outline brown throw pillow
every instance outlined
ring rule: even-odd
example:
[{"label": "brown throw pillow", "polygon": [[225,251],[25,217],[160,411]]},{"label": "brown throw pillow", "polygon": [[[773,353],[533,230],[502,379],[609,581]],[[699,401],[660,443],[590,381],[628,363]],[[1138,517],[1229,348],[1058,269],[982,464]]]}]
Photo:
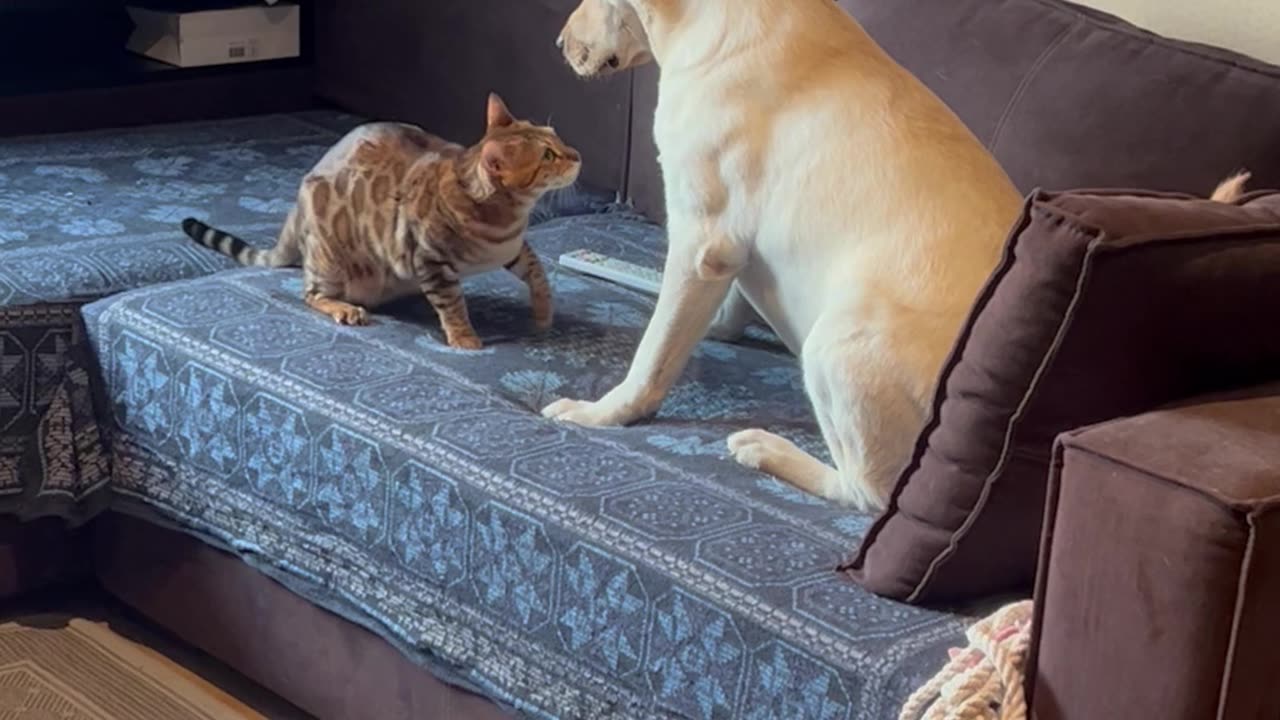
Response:
[{"label": "brown throw pillow", "polygon": [[1251,193],[1234,206],[1179,195],[1109,192],[1037,193],[1029,199],[1002,261],[977,302],[940,379],[931,417],[892,495],[886,512],[876,521],[849,568],[860,583],[874,592],[916,603],[948,602],[1030,589],[1034,578],[1053,440],[1059,433],[1105,420],[1135,414],[1179,399],[1280,377],[1280,194]]}]

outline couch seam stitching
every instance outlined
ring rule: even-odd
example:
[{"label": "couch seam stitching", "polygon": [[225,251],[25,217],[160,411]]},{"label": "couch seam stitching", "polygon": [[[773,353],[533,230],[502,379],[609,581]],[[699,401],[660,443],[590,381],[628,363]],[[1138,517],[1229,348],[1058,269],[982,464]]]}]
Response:
[{"label": "couch seam stitching", "polygon": [[1238,649],[1244,610],[1254,558],[1257,536],[1256,514],[1251,512],[1245,516],[1249,527],[1248,539],[1241,562],[1240,575],[1237,585],[1236,598],[1232,614],[1232,625],[1220,681],[1218,705],[1215,717],[1221,720],[1225,717],[1228,702],[1232,671],[1235,664],[1235,656]]},{"label": "couch seam stitching", "polygon": [[1104,10],[1094,9],[1099,13],[1106,15],[1115,21],[1109,21],[1091,13],[1065,8],[1059,0],[1030,0],[1048,9],[1069,14],[1079,20],[1082,26],[1086,25],[1101,30],[1114,32],[1136,40],[1145,40],[1153,46],[1221,64],[1230,69],[1237,69],[1273,77],[1280,77],[1268,63],[1245,52],[1200,41],[1173,38],[1147,29],[1129,20]]},{"label": "couch seam stitching", "polygon": [[1031,83],[1047,63],[1049,59],[1064,42],[1069,35],[1084,25],[1082,19],[1077,17],[1074,21],[1060,32],[1044,49],[1023,78],[1006,105],[991,135],[987,145],[988,151],[994,151],[1014,111],[1029,88]]}]

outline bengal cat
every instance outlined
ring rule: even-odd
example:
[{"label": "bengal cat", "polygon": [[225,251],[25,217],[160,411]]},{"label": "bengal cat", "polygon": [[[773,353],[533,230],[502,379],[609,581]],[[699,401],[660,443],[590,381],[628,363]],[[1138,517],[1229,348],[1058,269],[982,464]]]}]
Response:
[{"label": "bengal cat", "polygon": [[421,291],[437,313],[450,347],[475,350],[483,346],[470,322],[460,282],[463,276],[505,267],[529,287],[535,326],[544,331],[552,322],[551,292],[543,266],[524,238],[531,210],[542,194],[574,184],[581,166],[580,155],[550,128],[515,119],[497,94],[488,98],[486,134],[469,149],[441,139],[409,124],[369,123],[354,129],[334,146],[302,180],[295,208],[290,213],[273,249],[259,251],[234,236],[189,217],[182,228],[195,241],[247,265],[279,267],[301,265],[304,270],[304,301],[344,325],[367,325],[368,307]]}]

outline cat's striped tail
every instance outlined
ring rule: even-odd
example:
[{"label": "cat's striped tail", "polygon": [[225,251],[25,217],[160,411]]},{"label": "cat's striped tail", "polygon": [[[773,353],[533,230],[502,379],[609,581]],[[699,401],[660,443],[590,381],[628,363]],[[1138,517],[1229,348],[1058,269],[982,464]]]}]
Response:
[{"label": "cat's striped tail", "polygon": [[183,231],[197,243],[231,258],[241,265],[249,266],[282,267],[297,265],[300,261],[301,257],[292,228],[293,218],[292,213],[276,246],[268,250],[254,248],[241,238],[192,218],[186,218],[182,223]]}]

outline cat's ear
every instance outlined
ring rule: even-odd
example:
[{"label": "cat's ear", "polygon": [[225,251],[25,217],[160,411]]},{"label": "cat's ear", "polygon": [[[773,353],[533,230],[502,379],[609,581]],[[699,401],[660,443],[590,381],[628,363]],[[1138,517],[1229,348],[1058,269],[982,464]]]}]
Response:
[{"label": "cat's ear", "polygon": [[515,122],[515,118],[511,114],[503,100],[495,93],[490,93],[488,98],[487,113],[487,125],[490,130],[497,128],[509,126]]},{"label": "cat's ear", "polygon": [[482,146],[480,154],[482,166],[491,179],[500,179],[502,173],[506,168],[506,160],[504,151],[498,142],[487,142]]}]

